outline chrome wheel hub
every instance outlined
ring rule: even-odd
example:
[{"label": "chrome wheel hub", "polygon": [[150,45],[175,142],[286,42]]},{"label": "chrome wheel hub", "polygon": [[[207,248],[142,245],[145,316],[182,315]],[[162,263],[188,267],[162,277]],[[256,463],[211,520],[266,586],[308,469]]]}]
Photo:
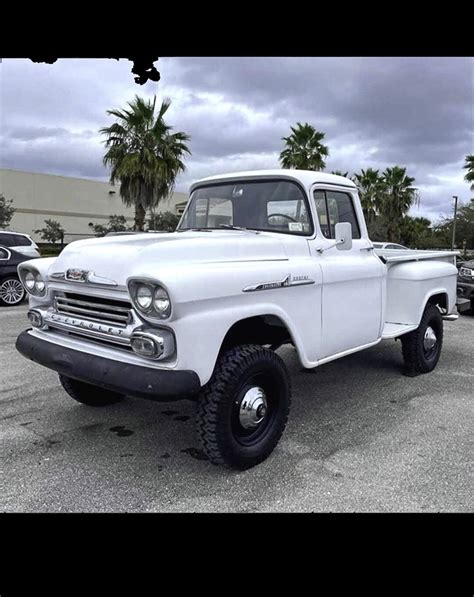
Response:
[{"label": "chrome wheel hub", "polygon": [[13,280],[11,279],[4,281],[0,287],[0,296],[5,303],[10,304],[16,304],[23,298],[24,292],[21,282],[18,280]]},{"label": "chrome wheel hub", "polygon": [[436,335],[433,329],[429,326],[428,326],[425,332],[424,337],[423,344],[425,351],[429,351],[430,350],[436,345],[437,339]]},{"label": "chrome wheel hub", "polygon": [[239,411],[239,421],[242,427],[246,429],[256,428],[265,418],[267,411],[267,401],[265,393],[261,387],[254,386],[246,392],[240,404]]}]

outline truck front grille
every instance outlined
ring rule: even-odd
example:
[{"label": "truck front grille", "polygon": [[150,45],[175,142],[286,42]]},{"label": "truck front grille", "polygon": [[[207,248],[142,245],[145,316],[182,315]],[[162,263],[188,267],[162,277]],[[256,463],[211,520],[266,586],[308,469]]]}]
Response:
[{"label": "truck front grille", "polygon": [[54,302],[55,309],[60,314],[90,321],[122,327],[125,327],[132,322],[131,306],[130,302],[107,299],[101,297],[87,296],[69,293],[65,293],[63,296],[57,295]]}]

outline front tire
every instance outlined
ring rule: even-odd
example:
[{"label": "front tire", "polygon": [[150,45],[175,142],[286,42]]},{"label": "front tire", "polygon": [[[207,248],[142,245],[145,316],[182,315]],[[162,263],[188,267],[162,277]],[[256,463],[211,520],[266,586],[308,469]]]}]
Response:
[{"label": "front tire", "polygon": [[93,407],[101,407],[111,405],[123,400],[124,395],[93,385],[59,374],[59,379],[63,388],[73,399],[82,404]]},{"label": "front tire", "polygon": [[428,303],[425,308],[420,324],[417,329],[401,337],[402,347],[402,352],[405,365],[405,375],[412,377],[432,371],[437,365],[441,352],[443,340],[443,320],[439,310],[434,304]]},{"label": "front tire", "polygon": [[25,291],[20,280],[14,276],[10,276],[0,281],[0,305],[7,306],[15,306],[21,304],[25,297]]},{"label": "front tire", "polygon": [[203,450],[211,462],[242,470],[255,466],[267,458],[276,446],[286,426],[291,400],[290,380],[286,366],[280,357],[272,351],[259,345],[244,345],[228,350],[219,359],[211,379],[201,392],[199,397],[197,417],[197,433]]}]

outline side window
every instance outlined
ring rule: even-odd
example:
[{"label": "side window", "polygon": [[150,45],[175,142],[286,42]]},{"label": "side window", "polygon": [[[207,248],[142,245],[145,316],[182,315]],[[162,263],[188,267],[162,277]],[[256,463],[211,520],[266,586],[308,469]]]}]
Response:
[{"label": "side window", "polygon": [[322,233],[325,238],[331,238],[331,233],[330,229],[326,206],[326,199],[324,191],[315,191],[314,196],[315,204],[319,222]]},{"label": "side window", "polygon": [[0,233],[0,244],[6,247],[16,246],[15,245],[15,244],[13,235],[5,233]]},{"label": "side window", "polygon": [[31,245],[31,241],[25,236],[19,235],[12,235],[13,237],[14,244],[10,245],[13,246],[29,246]]},{"label": "side window", "polygon": [[0,247],[0,260],[8,260],[9,258],[9,254],[5,248]]},{"label": "side window", "polygon": [[335,224],[342,222],[349,222],[352,227],[352,239],[361,239],[360,230],[351,196],[347,192],[329,191],[315,191],[314,196],[322,233],[327,238],[335,238]]}]

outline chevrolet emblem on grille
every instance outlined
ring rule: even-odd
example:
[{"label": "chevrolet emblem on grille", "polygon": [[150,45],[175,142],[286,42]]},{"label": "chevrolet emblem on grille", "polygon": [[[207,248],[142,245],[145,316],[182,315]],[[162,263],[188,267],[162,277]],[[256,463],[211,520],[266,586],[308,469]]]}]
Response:
[{"label": "chevrolet emblem on grille", "polygon": [[86,282],[87,280],[88,275],[90,272],[86,270],[74,269],[68,269],[66,273],[66,279],[72,281],[82,282]]}]

